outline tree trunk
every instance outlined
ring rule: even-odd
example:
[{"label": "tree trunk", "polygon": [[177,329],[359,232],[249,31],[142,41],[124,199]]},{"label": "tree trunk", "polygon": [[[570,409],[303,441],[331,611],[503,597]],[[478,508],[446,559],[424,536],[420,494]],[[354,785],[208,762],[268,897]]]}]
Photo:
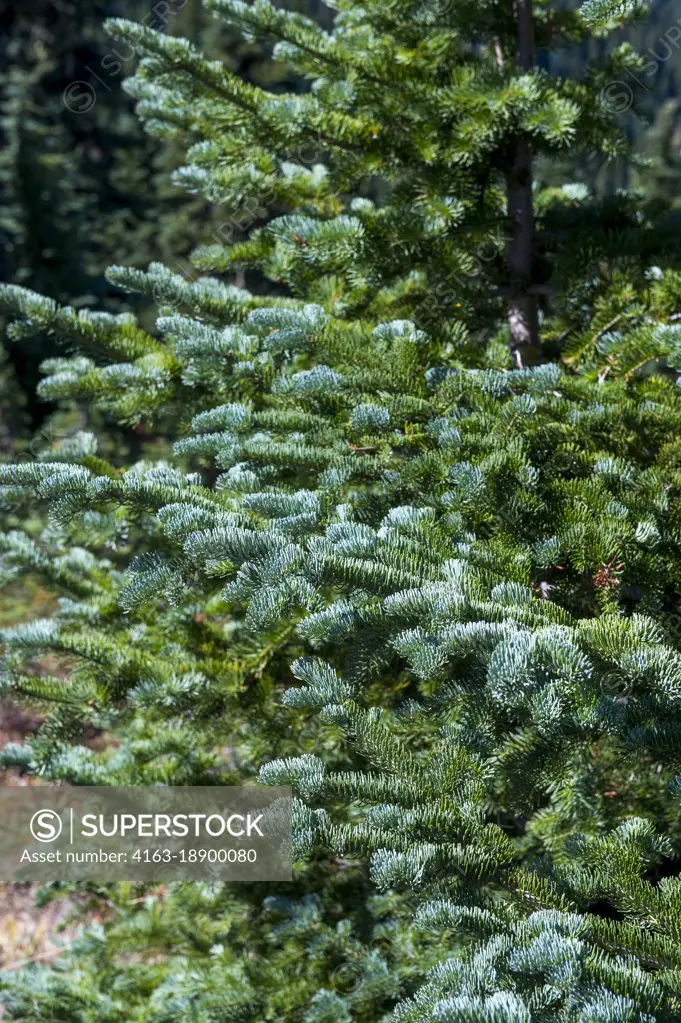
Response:
[{"label": "tree trunk", "polygon": [[[532,189],[533,179],[533,155],[529,139],[520,136],[514,144],[510,166],[506,171],[507,193],[507,211],[510,233],[507,249],[508,266],[512,289],[508,307],[508,319],[511,335],[511,348],[516,366],[538,362],[542,356],[539,337],[537,298],[531,291],[534,247],[534,213]],[[534,66],[534,30],[532,0],[517,0],[517,62],[522,69],[529,70]]]}]

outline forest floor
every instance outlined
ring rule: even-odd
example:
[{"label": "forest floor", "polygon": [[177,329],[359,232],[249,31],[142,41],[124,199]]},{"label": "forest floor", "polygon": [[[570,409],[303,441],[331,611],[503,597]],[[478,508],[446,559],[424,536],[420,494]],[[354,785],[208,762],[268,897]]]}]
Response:
[{"label": "forest floor", "polygon": [[[68,897],[52,901],[44,905],[36,905],[36,889],[26,885],[1,884],[0,889],[0,970],[20,969],[31,962],[46,961],[56,957],[62,949],[72,941],[76,932],[67,925],[74,903]],[[36,584],[28,581],[8,586],[0,598],[0,628],[48,615],[56,608],[53,596]],[[0,749],[8,742],[22,742],[37,729],[40,723],[40,716],[28,711],[9,700],[0,700]],[[21,786],[37,783],[32,779],[25,778],[13,771],[0,772],[0,786]]]}]

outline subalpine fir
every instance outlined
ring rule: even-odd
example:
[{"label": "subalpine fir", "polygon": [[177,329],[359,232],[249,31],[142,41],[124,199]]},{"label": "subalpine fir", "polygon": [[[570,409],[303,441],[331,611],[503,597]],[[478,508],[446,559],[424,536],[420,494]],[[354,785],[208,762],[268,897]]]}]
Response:
[{"label": "subalpine fir", "polygon": [[[254,965],[230,994],[243,1019],[257,1019],[274,977],[308,953],[315,965],[301,986],[308,1019],[371,1019],[411,986],[396,951],[404,951],[404,896],[418,901],[416,958],[422,972],[435,947],[443,961],[425,987],[395,1010],[397,1019],[563,1018],[674,1019],[677,1003],[676,886],[663,876],[681,837],[676,789],[679,666],[675,612],[680,569],[674,520],[679,501],[676,442],[681,406],[674,383],[664,378],[591,384],[550,365],[515,372],[456,370],[413,324],[398,320],[367,329],[330,318],[320,307],[258,306],[241,318],[230,312],[236,295],[212,290],[213,312],[198,321],[207,285],[194,285],[173,315],[160,318],[161,344],[177,362],[177,383],[165,385],[168,408],[189,382],[199,408],[210,396],[221,404],[194,415],[190,434],[177,443],[178,468],[137,466],[124,473],[99,465],[85,437],[59,460],[5,469],[8,485],[47,497],[62,530],[123,521],[125,507],[153,542],[124,582],[111,577],[118,607],[103,605],[91,588],[107,567],[75,552],[61,562],[8,537],[5,548],[17,569],[43,567],[79,597],[65,601],[59,619],[4,632],[9,687],[55,707],[35,744],[5,752],[6,761],[73,781],[176,781],[201,778],[201,749],[215,777],[235,778],[218,746],[225,703],[221,621],[245,607],[241,626],[261,649],[277,645],[270,686],[291,685],[280,717],[260,724],[251,715],[268,707],[237,692],[229,707],[259,744],[299,749],[262,767],[262,780],[292,783],[298,792],[296,851],[313,860],[296,881],[310,886],[325,864],[366,865],[388,904],[369,902],[382,955],[372,960],[341,931],[327,958],[297,925],[293,949],[270,915],[245,917],[250,941],[269,961]],[[154,995],[148,1003],[121,958],[132,941],[145,948],[197,903],[181,888],[163,909],[153,902],[87,943],[88,986],[101,983],[99,954],[132,988],[146,1019],[160,1019],[155,1004],[183,973],[174,955],[154,972]],[[234,895],[202,895],[203,964],[191,990],[205,1020],[233,981],[235,946],[209,940]],[[148,381],[143,357],[82,372],[83,357],[53,367],[47,386],[70,393],[74,378],[97,399],[99,376],[130,379],[127,397],[141,408]],[[27,653],[64,651],[81,663],[68,684],[21,671]],[[121,746],[97,755],[77,741],[81,721],[118,721]],[[314,742],[276,738],[276,727],[322,712]],[[325,886],[302,896],[303,919],[336,912]],[[340,967],[356,970],[357,990],[342,996],[333,985]],[[46,972],[45,1005],[63,989],[63,977]],[[12,1002],[25,1013],[28,978],[20,978]],[[376,990],[368,961],[397,985]],[[20,295],[27,318],[39,317],[42,303]],[[201,483],[202,462],[220,469],[214,485]],[[128,343],[129,325],[114,324],[108,339]],[[200,619],[202,641],[195,646],[186,634]],[[291,678],[279,664],[295,652]],[[82,985],[73,984],[68,997],[83,999]],[[264,1002],[281,1013],[281,997]]]},{"label": "subalpine fir", "polygon": [[[34,550],[18,535],[5,539],[5,564],[46,573],[69,595],[58,619],[5,633],[7,686],[54,708],[35,743],[6,752],[6,760],[55,778],[159,781],[250,776],[259,757],[263,781],[289,780],[297,790],[295,905],[224,891],[179,890],[140,906],[117,894],[121,922],[91,934],[79,950],[80,975],[44,970],[17,979],[9,1005],[16,1018],[40,1018],[32,1005],[72,1018],[166,1020],[199,1019],[375,1020],[668,1020],[678,1018],[678,894],[672,864],[679,847],[678,764],[677,542],[679,397],[670,369],[678,343],[672,320],[676,278],[653,264],[641,269],[652,300],[584,347],[588,375],[550,365],[511,371],[497,336],[475,363],[478,323],[429,331],[391,314],[411,302],[408,277],[386,273],[382,246],[365,246],[359,277],[375,256],[377,285],[356,303],[344,221],[331,228],[322,209],[314,247],[289,242],[287,217],[256,236],[261,266],[289,268],[293,298],[263,300],[208,278],[191,284],[156,266],[147,274],[116,268],[113,281],[166,299],[153,337],[129,319],[76,314],[15,288],[4,292],[18,338],[38,325],[61,334],[80,354],[47,366],[46,394],[96,400],[127,421],[154,414],[182,431],[173,465],[109,466],[86,436],[40,462],[4,470],[8,499],[46,499],[56,523]],[[49,649],[76,661],[70,685],[26,671],[26,658]],[[81,743],[85,723],[117,730],[120,745],[96,754]],[[265,659],[260,674],[242,658],[222,675],[231,632]],[[656,344],[648,378],[625,360],[643,330]],[[230,765],[219,728],[230,714],[243,730],[236,768]],[[219,69],[185,69],[180,45],[178,88],[200,90]],[[172,86],[167,57],[150,56],[142,72]],[[297,224],[316,211],[309,191],[297,199]],[[212,115],[239,118],[225,98],[212,96]],[[130,967],[129,954],[159,950],[169,953]],[[281,171],[282,180],[312,179],[302,165]],[[416,902],[418,935],[406,922]],[[281,984],[297,969],[291,997]],[[342,991],[342,970],[359,981]],[[139,559],[122,575],[133,548]]]},{"label": "subalpine fir", "polygon": [[[629,145],[611,98],[618,75],[636,72],[643,61],[625,44],[612,47],[606,61],[586,65],[575,79],[556,79],[537,65],[537,54],[568,47],[590,33],[602,34],[643,10],[643,4],[588,3],[578,12],[550,2],[492,4],[430,0],[333,4],[337,14],[331,31],[264,1],[209,0],[209,8],[250,34],[276,40],[275,52],[312,82],[308,94],[277,96],[249,87],[188,44],[155,35],[129,22],[111,21],[110,29],[149,54],[129,88],[140,99],[139,110],[153,131],[172,132],[178,123],[192,128],[197,139],[181,178],[229,211],[250,210],[255,230],[244,246],[209,246],[198,253],[196,265],[212,271],[257,266],[296,294],[321,303],[340,315],[409,316],[422,328],[457,339],[461,321],[474,328],[474,343],[502,319],[517,363],[537,361],[541,353],[539,322],[545,320],[542,341],[556,343],[588,327],[599,302],[617,303],[617,272],[640,291],[643,271],[651,262],[678,257],[678,230],[660,206],[633,194],[597,202],[584,187],[567,181],[543,189],[540,175],[565,155],[625,160]],[[291,213],[263,227],[258,219],[265,198],[265,209],[288,209]]]}]

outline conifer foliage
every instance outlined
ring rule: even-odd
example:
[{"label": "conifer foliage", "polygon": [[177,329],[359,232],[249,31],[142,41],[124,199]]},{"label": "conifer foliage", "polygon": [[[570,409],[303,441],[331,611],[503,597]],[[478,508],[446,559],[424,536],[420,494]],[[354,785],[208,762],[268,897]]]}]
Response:
[{"label": "conifer foliage", "polygon": [[[273,95],[249,86],[188,44],[118,20],[109,23],[113,32],[150,53],[130,88],[140,99],[139,111],[155,131],[170,131],[180,122],[192,127],[201,141],[191,150],[183,181],[228,205],[257,208],[264,195],[292,211],[238,246],[209,246],[198,253],[197,266],[212,271],[255,265],[305,299],[332,303],[336,312],[382,317],[388,311],[417,320],[419,327],[451,332],[461,318],[487,332],[503,316],[517,364],[538,361],[540,354],[539,317],[557,312],[582,284],[593,290],[599,276],[608,281],[615,265],[678,252],[678,228],[655,207],[631,209],[623,200],[604,210],[578,187],[538,188],[533,185],[534,166],[570,154],[626,159],[627,137],[608,98],[618,75],[637,70],[641,61],[626,43],[613,48],[604,62],[589,64],[577,80],[554,78],[536,64],[536,55],[577,42],[590,31],[602,33],[626,15],[621,5],[588,4],[580,14],[553,3],[487,4],[426,0],[334,5],[338,11],[330,33],[306,18],[276,9],[268,0],[209,0],[208,7],[248,32],[275,40],[275,55],[290,61],[312,84],[305,96]],[[225,125],[212,114],[229,109]],[[379,179],[379,203],[369,182]],[[310,166],[317,151],[321,163]]]},{"label": "conifer foliage", "polygon": [[[544,195],[544,215],[566,242],[555,272],[567,289],[546,311],[547,333],[583,299],[566,360],[536,364],[538,290],[519,270],[516,203],[524,204],[533,155],[577,143],[620,152],[617,126],[596,100],[605,70],[590,69],[581,82],[553,82],[526,59],[529,27],[545,42],[630,13],[627,5],[588,3],[579,15],[544,4],[340,3],[331,32],[262,1],[211,0],[211,7],[249,32],[275,35],[280,53],[315,79],[310,93],[296,97],[266,94],[201,57],[189,44],[118,20],[109,26],[146,54],[130,87],[152,131],[193,130],[196,140],[182,177],[231,208],[267,194],[288,210],[236,245],[197,252],[198,270],[257,266],[286,292],[262,297],[211,276],[189,281],[161,266],[109,269],[113,284],[161,300],[153,336],[128,316],[76,312],[17,287],[1,293],[16,341],[38,329],[65,340],[72,353],[45,365],[44,395],[91,401],[126,423],[159,420],[174,440],[172,461],[121,466],[104,461],[91,434],[80,433],[32,462],[2,467],[3,499],[17,506],[40,497],[50,509],[50,525],[36,542],[17,532],[0,537],[4,578],[40,573],[63,597],[56,617],[2,631],[4,686],[45,710],[45,721],[34,741],[4,748],[3,763],[74,784],[208,784],[256,778],[295,789],[295,879],[267,890],[196,884],[132,899],[127,889],[108,893],[116,918],[86,930],[63,968],[36,967],[5,982],[9,1018],[159,1023],[285,1020],[291,1023],[667,1022],[681,1012],[681,891],[676,874],[681,841],[681,660],[678,625],[681,396],[676,383],[678,274],[652,260],[668,247],[661,226],[638,216],[640,234],[616,258],[599,208]],[[460,273],[507,212],[511,238],[481,277],[456,278],[460,309],[439,308],[427,326],[416,315],[438,272]],[[596,274],[587,290],[585,265],[567,272],[589,223]],[[61,669],[48,677],[35,664],[46,651]],[[87,743],[93,729],[116,737],[101,750]],[[604,318],[616,302],[616,329]]]}]

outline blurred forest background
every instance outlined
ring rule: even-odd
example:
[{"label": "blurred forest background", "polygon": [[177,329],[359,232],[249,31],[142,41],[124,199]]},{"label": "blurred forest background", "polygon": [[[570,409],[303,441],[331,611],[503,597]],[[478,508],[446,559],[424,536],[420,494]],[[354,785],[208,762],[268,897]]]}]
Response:
[{"label": "blurred forest background", "polygon": [[[117,291],[106,281],[105,270],[112,262],[143,267],[155,260],[192,275],[190,252],[205,241],[237,239],[241,227],[218,209],[174,185],[173,174],[182,162],[183,145],[145,135],[134,114],[134,102],[121,87],[136,59],[104,34],[102,24],[106,17],[127,17],[191,40],[212,57],[221,59],[247,79],[275,90],[302,88],[262,45],[245,42],[218,26],[197,0],[5,0],[0,7],[0,278],[79,308],[101,308],[113,313],[134,310],[151,327],[155,312]],[[678,0],[657,0],[650,16],[626,37],[646,57],[646,73],[618,83],[607,100],[614,103],[647,164],[633,173],[619,166],[579,165],[569,168],[575,179],[601,194],[621,188],[636,188],[681,204],[681,21]],[[31,457],[75,425],[95,427],[110,446],[129,457],[163,449],[163,438],[147,434],[143,426],[126,432],[105,422],[92,422],[92,410],[56,408],[36,396],[40,362],[58,353],[52,340],[41,335],[13,344],[0,320],[0,459]],[[45,954],[56,921],[33,913],[22,893],[5,892],[6,904],[0,911],[0,963],[13,963],[24,956]],[[24,584],[3,590],[0,626],[48,613],[48,594]],[[553,56],[551,66],[541,53],[537,57],[551,73],[575,75],[605,45],[595,40]],[[30,733],[37,725],[6,703],[0,705],[0,742]],[[280,4],[328,22],[333,13],[319,0],[281,0]],[[0,509],[3,529],[17,524]],[[261,289],[264,283],[256,279],[237,282]]]},{"label": "blurred forest background", "polygon": [[[134,67],[135,57],[107,37],[102,28],[104,18],[118,16],[138,20],[153,28],[191,39],[213,58],[219,57],[246,78],[273,89],[297,87],[260,46],[248,44],[218,28],[199,0],[5,0],[0,9],[0,279],[27,287],[62,302],[119,312],[130,307],[128,298],[115,291],[103,275],[112,262],[145,266],[153,259],[188,269],[190,251],[221,228],[219,212],[198,199],[195,203],[172,184],[172,173],[180,163],[181,147],[146,136],[134,114],[134,103],[121,86]],[[35,396],[41,360],[56,353],[45,337],[12,346],[0,324],[1,347],[0,450],[6,455],[41,428],[53,409]],[[287,5],[322,19],[330,14],[320,0],[295,0]]]}]

